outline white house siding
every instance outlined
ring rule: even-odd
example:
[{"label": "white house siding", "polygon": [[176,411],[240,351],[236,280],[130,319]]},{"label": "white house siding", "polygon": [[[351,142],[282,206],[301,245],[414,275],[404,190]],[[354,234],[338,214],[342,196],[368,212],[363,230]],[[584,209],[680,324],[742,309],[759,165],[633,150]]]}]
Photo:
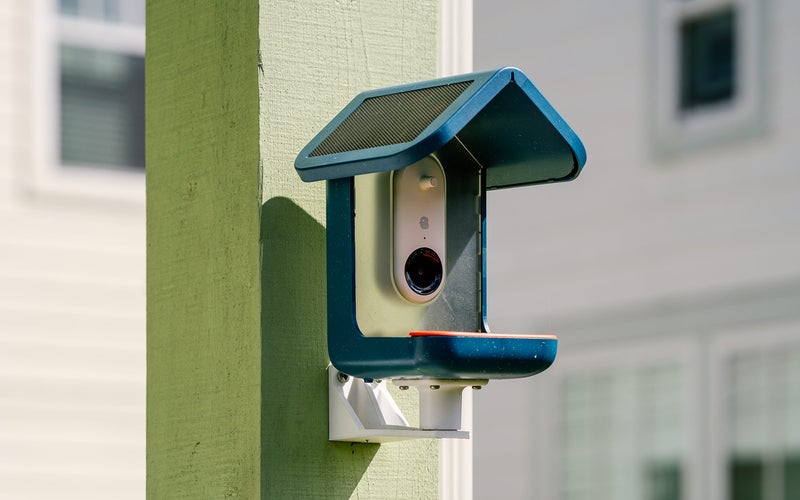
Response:
[{"label": "white house siding", "polygon": [[[800,41],[800,3],[790,0],[755,2],[763,10],[764,128],[744,137],[722,139],[672,155],[658,153],[652,130],[654,95],[651,68],[657,55],[652,42],[653,2],[501,1],[475,3],[475,70],[507,65],[520,66],[584,141],[588,154],[587,166],[578,181],[561,185],[529,187],[490,194],[488,255],[489,318],[495,332],[556,332],[561,338],[557,363],[545,374],[523,381],[492,383],[475,398],[475,498],[565,498],[560,416],[566,374],[590,373],[593,365],[625,371],[635,366],[682,366],[687,380],[683,419],[689,426],[682,438],[683,458],[693,471],[685,480],[683,499],[725,499],[725,452],[729,448],[726,380],[734,345],[797,353],[800,331],[800,161],[796,158],[800,129],[800,65],[796,56]],[[609,462],[619,457],[609,449]]]},{"label": "white house siding", "polygon": [[0,499],[109,499],[140,498],[144,497],[145,409],[145,236],[143,187],[137,200],[120,202],[100,192],[92,199],[82,194],[44,189],[32,177],[36,152],[54,147],[40,142],[33,116],[34,104],[48,84],[34,79],[36,2],[5,0],[0,1]]}]

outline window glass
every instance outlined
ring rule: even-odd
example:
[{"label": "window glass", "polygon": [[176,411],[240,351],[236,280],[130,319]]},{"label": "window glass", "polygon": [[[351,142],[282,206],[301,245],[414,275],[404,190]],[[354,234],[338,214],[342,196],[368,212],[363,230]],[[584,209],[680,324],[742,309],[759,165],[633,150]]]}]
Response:
[{"label": "window glass", "polygon": [[731,381],[729,400],[732,423],[731,450],[728,471],[728,481],[731,500],[792,500],[800,498],[800,433],[797,429],[800,418],[800,348],[771,351],[751,351],[734,356],[731,362]]},{"label": "window glass", "polygon": [[758,459],[741,456],[734,456],[731,461],[730,466],[730,496],[731,500],[756,500],[762,498],[764,469],[762,461]]},{"label": "window glass", "polygon": [[679,465],[676,461],[666,461],[662,463],[656,462],[645,464],[645,491],[643,497],[646,500],[675,500],[681,498],[681,469]]},{"label": "window glass", "polygon": [[800,498],[800,452],[795,451],[786,457],[784,471],[784,484],[785,498],[790,499],[795,499]]},{"label": "window glass", "polygon": [[66,165],[99,165],[113,167],[144,167],[144,58],[90,49],[62,46],[60,51],[61,61],[61,160]]},{"label": "window glass", "polygon": [[97,20],[112,23],[120,23],[144,26],[144,20],[145,4],[143,0],[59,0],[59,13],[63,16]]},{"label": "window glass", "polygon": [[564,440],[562,498],[573,500],[591,499],[596,500],[680,500],[683,478],[682,461],[685,430],[683,394],[684,383],[680,366],[661,366],[663,367],[615,368],[607,371],[571,375],[564,381],[564,414],[562,434]]},{"label": "window glass", "polygon": [[79,0],[60,0],[59,5],[59,10],[62,15],[78,16],[80,12],[80,4]]},{"label": "window glass", "polygon": [[683,22],[681,28],[681,108],[689,109],[733,99],[735,88],[735,71],[736,49],[734,28],[735,24],[735,12],[731,7],[705,16],[698,19],[688,19]]}]

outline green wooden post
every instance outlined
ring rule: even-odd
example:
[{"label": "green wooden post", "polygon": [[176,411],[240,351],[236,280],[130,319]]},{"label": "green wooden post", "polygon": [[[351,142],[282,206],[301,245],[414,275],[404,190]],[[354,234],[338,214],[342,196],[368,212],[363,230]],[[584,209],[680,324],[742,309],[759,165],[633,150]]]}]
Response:
[{"label": "green wooden post", "polygon": [[438,2],[430,0],[392,2],[239,0],[165,1],[147,1],[147,305],[148,309],[147,356],[147,495],[151,499],[212,498],[433,498],[437,496],[438,462],[436,442],[422,441],[377,445],[327,442],[324,184],[303,184],[293,171],[293,156],[358,90],[435,77]]}]

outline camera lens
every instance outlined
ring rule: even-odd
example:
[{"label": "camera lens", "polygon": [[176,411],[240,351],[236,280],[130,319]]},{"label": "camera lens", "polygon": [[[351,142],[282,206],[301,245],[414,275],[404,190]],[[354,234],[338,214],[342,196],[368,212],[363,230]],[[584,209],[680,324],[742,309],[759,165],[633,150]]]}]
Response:
[{"label": "camera lens", "polygon": [[405,277],[408,284],[413,291],[421,295],[428,295],[436,291],[442,282],[443,274],[443,270],[440,257],[431,248],[423,247],[415,250],[408,258],[405,264]]}]

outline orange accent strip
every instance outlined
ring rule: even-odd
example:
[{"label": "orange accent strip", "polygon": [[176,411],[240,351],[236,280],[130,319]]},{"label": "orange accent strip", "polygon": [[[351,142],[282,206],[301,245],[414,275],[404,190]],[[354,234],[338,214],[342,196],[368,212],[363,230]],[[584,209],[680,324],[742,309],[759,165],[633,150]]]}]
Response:
[{"label": "orange accent strip", "polygon": [[557,336],[550,334],[502,334],[490,333],[468,332],[440,331],[413,331],[408,334],[412,337],[436,336],[441,337],[463,337],[476,338],[480,337],[511,338],[529,339],[542,340],[557,340]]}]

